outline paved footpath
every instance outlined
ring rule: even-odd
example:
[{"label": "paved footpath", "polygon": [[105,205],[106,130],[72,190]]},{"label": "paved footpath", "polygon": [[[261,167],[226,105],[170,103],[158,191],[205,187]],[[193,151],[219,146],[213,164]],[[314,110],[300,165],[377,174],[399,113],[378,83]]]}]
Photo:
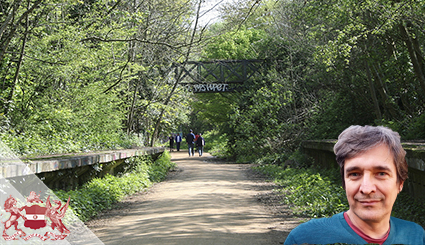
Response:
[{"label": "paved footpath", "polygon": [[138,194],[128,199],[126,204],[121,209],[109,211],[99,218],[87,223],[88,227],[106,244],[117,244],[121,245],[134,244],[182,244],[186,245],[197,244],[239,244],[243,245],[256,244],[282,244],[290,230],[299,223],[290,220],[283,222],[275,217],[257,198],[260,192],[269,191],[258,187],[258,181],[249,180],[247,174],[248,165],[217,162],[207,153],[202,157],[189,157],[187,152],[172,152],[172,159],[178,166],[176,171],[165,181],[155,185],[148,193]]}]

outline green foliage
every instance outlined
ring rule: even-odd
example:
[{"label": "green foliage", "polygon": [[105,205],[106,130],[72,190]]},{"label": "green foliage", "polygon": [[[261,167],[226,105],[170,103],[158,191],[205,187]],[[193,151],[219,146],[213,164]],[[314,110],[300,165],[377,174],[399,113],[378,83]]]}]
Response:
[{"label": "green foliage", "polygon": [[79,190],[74,190],[66,192],[61,190],[55,191],[56,196],[63,201],[66,201],[70,196],[70,202],[69,207],[74,213],[74,214],[78,216],[81,221],[87,221],[91,217],[95,216],[99,211],[95,205],[94,206],[93,198],[89,192],[81,189]]},{"label": "green foliage", "polygon": [[164,151],[164,152],[154,163],[150,164],[149,165],[148,173],[149,175],[149,180],[153,182],[159,182],[165,179],[169,170],[175,167],[175,164],[170,161],[171,160],[171,156],[168,151]]},{"label": "green foliage", "polygon": [[122,148],[154,142],[158,139],[157,135],[151,136],[154,129],[168,133],[178,125],[187,120],[186,113],[189,106],[188,94],[179,88],[172,90],[175,80],[170,68],[171,63],[183,61],[182,53],[187,54],[186,46],[187,35],[191,33],[190,16],[194,7],[185,1],[172,1],[154,0],[137,4],[130,2],[114,3],[95,0],[88,1],[37,1],[29,12],[26,4],[18,4],[13,9],[7,0],[4,6],[5,14],[0,16],[2,27],[0,61],[0,138],[20,155],[34,155]]},{"label": "green foliage", "polygon": [[256,159],[255,163],[257,164],[264,165],[268,164],[277,165],[282,165],[287,161],[289,157],[285,154],[273,153],[274,154],[270,153],[272,154],[268,154]]},{"label": "green foliage", "polygon": [[413,120],[413,122],[409,125],[411,125],[406,134],[407,134],[406,137],[408,139],[425,139],[425,114],[423,114]]},{"label": "green foliage", "polygon": [[228,151],[226,150],[228,145],[228,138],[226,134],[222,134],[217,130],[213,130],[206,132],[202,135],[206,140],[206,144],[204,148],[205,151],[208,152],[213,155],[224,159],[229,158]]},{"label": "green foliage", "polygon": [[411,221],[417,223],[425,228],[425,204],[423,200],[412,198],[407,192],[402,191],[398,196],[392,210],[392,216]]},{"label": "green foliage", "polygon": [[[5,4],[5,14],[0,16],[2,26],[0,62],[0,139],[20,155],[37,155],[124,148],[135,145],[160,144],[161,135],[168,135],[182,125],[195,125],[199,131],[214,131],[214,135],[220,135],[220,141],[211,140],[212,151],[240,162],[256,161],[257,156],[264,156],[264,162],[282,162],[285,154],[298,148],[301,141],[307,139],[335,138],[343,129],[353,124],[384,124],[396,129],[404,139],[424,139],[425,82],[423,78],[424,22],[423,2],[419,0],[393,1],[377,1],[335,0],[313,1],[296,0],[235,2],[224,5],[222,22],[193,32],[192,18],[194,7],[192,2],[156,0],[137,3],[129,1],[112,4],[103,0],[55,2],[36,2],[29,12],[24,3],[11,12],[10,4]],[[177,86],[172,71],[172,63],[196,59],[267,59],[267,71],[247,82],[243,91],[230,94],[194,95]],[[196,40],[193,44],[186,40]]]},{"label": "green foliage", "polygon": [[220,59],[233,60],[250,59],[254,59],[258,57],[258,54],[256,49],[255,44],[265,36],[264,30],[258,29],[241,29],[236,32],[227,32],[224,34],[217,37],[213,42],[209,43],[207,47],[203,51],[203,55],[204,59]]},{"label": "green foliage", "polygon": [[248,83],[247,90],[240,94],[237,106],[234,107],[232,112],[229,116],[229,123],[230,129],[228,133],[229,141],[228,151],[232,155],[240,162],[252,162],[259,156],[290,151],[300,138],[298,125],[292,122],[294,116],[293,103],[295,103],[293,90],[287,79],[275,77],[269,74],[269,78],[276,78],[265,81],[257,81]]},{"label": "green foliage", "polygon": [[0,134],[0,139],[8,145],[16,154],[29,157],[33,156],[44,155],[79,152],[96,151],[100,150],[129,148],[134,145],[139,145],[140,141],[139,137],[133,135],[129,136],[120,130],[112,131],[104,131],[104,130],[96,132],[88,130],[89,131],[84,132],[81,127],[77,127],[63,132],[52,132],[50,135],[45,132],[34,127],[34,131],[28,130],[28,132],[19,134],[15,132]]},{"label": "green foliage", "polygon": [[329,92],[326,97],[321,100],[323,101],[318,101],[310,118],[306,120],[306,124],[312,126],[309,128],[310,134],[306,136],[309,139],[336,139],[341,132],[350,125],[374,125],[374,116],[370,112],[370,105],[364,100],[357,100],[350,94],[340,94],[333,92]]},{"label": "green foliage", "polygon": [[315,50],[313,54],[317,65],[325,65],[323,71],[318,71],[322,85],[326,86],[318,104],[320,121],[314,123],[313,133],[316,137],[327,136],[335,137],[329,128],[335,131],[353,124],[381,124],[381,122],[390,122],[399,129],[402,136],[415,137],[407,132],[414,127],[415,120],[408,119],[418,117],[422,114],[424,98],[418,95],[418,90],[423,91],[424,85],[420,78],[424,74],[411,69],[415,66],[414,55],[408,49],[411,44],[423,50],[423,44],[415,43],[425,38],[424,33],[416,28],[423,22],[412,20],[425,12],[420,10],[423,4],[416,0],[400,2],[384,1],[350,1],[331,0],[322,2],[314,1],[299,5],[295,2],[285,2],[283,6],[296,6],[298,13],[290,22],[300,30],[304,27],[307,34],[305,43],[315,43]]},{"label": "green foliage", "polygon": [[118,202],[126,196],[139,192],[151,186],[153,182],[158,182],[163,180],[166,176],[169,170],[175,167],[175,164],[170,161],[171,158],[169,153],[166,150],[154,163],[150,157],[134,157],[126,162],[128,167],[125,172],[119,177],[108,175],[103,178],[96,178],[76,190],[67,191],[59,190],[54,193],[61,199],[66,201],[69,195],[71,198],[70,207],[82,221],[86,221],[103,210],[112,208],[114,203]]},{"label": "green foliage", "polygon": [[233,1],[229,1],[225,2],[221,7],[222,18],[224,19],[224,23],[219,23],[228,28],[234,29],[246,27],[248,29],[267,29],[271,23],[272,25],[274,7],[277,3],[273,0],[264,0],[260,2],[253,0],[237,0]]},{"label": "green foliage", "polygon": [[340,212],[348,210],[348,205],[346,199],[345,192],[340,184],[340,180],[334,173],[339,172],[334,170],[326,171],[313,168],[300,169],[296,168],[286,168],[276,165],[261,165],[255,168],[255,169],[274,178],[275,182],[282,187],[281,191],[284,196],[284,202],[292,207],[295,214],[303,215],[311,217],[328,217]]},{"label": "green foliage", "polygon": [[[247,6],[229,5],[224,9],[224,23],[214,26],[210,31],[216,34],[230,26],[235,28],[213,40],[203,51],[203,58],[214,59],[267,58],[268,66],[263,75],[245,83],[247,87],[235,96],[230,95],[204,96],[199,96],[199,106],[195,112],[206,122],[213,122],[219,125],[219,131],[226,139],[225,154],[240,162],[268,162],[276,164],[288,161],[286,154],[297,149],[302,141],[308,139],[334,139],[349,125],[387,125],[399,132],[403,139],[424,139],[424,90],[423,72],[414,67],[423,66],[421,61],[415,62],[415,55],[423,56],[425,34],[419,27],[423,25],[423,4],[417,0],[410,0],[406,2],[378,1],[332,0],[322,1],[285,0],[272,3],[266,1],[253,12]],[[229,104],[223,107],[223,101]]]},{"label": "green foliage", "polygon": [[191,126],[195,131],[199,129],[204,132],[209,130],[224,128],[229,119],[228,114],[232,109],[234,105],[237,97],[233,94],[225,94],[205,93],[195,94],[195,99],[192,104],[192,108],[193,112],[191,115]]}]

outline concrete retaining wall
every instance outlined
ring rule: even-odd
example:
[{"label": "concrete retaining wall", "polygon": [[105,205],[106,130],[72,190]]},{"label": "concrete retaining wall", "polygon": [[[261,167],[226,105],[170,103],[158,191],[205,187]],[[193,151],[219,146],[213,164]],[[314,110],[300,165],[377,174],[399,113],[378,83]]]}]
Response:
[{"label": "concrete retaining wall", "polygon": [[[425,143],[414,143],[404,142],[403,147],[406,151],[406,158],[409,168],[409,177],[403,189],[416,198],[425,199]],[[303,142],[302,146],[305,153],[314,159],[314,164],[324,168],[331,168],[340,169],[336,162],[335,155],[333,151],[333,147],[337,140],[325,140],[323,141],[307,141]]]},{"label": "concrete retaining wall", "polygon": [[9,161],[5,161],[0,164],[0,173],[4,178],[13,179],[32,174],[36,174],[48,187],[56,189],[72,189],[84,183],[94,177],[100,177],[106,174],[116,174],[117,171],[125,161],[127,159],[134,156],[152,155],[154,158],[164,152],[165,148],[161,147],[147,147],[135,149],[127,149],[112,151],[106,151],[94,153],[76,154],[42,157],[30,159],[13,159]]}]

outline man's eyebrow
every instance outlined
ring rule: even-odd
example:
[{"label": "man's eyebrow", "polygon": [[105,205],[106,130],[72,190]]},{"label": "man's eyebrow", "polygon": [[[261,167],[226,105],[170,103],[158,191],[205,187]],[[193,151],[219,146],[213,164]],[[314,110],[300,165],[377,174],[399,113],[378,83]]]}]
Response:
[{"label": "man's eyebrow", "polygon": [[[373,167],[374,170],[377,171],[375,170],[386,171],[391,171],[391,169],[389,167],[380,165],[378,166]],[[359,171],[362,168],[355,166],[347,168],[346,168],[345,172]]]},{"label": "man's eyebrow", "polygon": [[377,166],[373,168],[376,170],[388,171],[392,171],[391,170],[389,167],[385,166]]},{"label": "man's eyebrow", "polygon": [[360,167],[354,166],[352,167],[347,168],[346,167],[345,172],[349,172],[356,171],[360,170]]}]

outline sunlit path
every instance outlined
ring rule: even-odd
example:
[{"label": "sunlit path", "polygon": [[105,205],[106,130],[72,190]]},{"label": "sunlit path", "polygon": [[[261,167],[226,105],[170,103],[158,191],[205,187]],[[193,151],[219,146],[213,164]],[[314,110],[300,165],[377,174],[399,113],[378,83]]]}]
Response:
[{"label": "sunlit path", "polygon": [[[172,152],[173,161],[178,164],[178,169],[168,180],[153,187],[149,194],[137,196],[130,209],[123,211],[121,216],[106,220],[102,228],[97,225],[90,227],[97,236],[106,244],[279,244],[284,241],[287,232],[273,229],[278,225],[273,218],[257,200],[255,196],[259,191],[254,181],[248,180],[244,171],[247,165],[217,163],[208,153],[201,157],[191,157],[185,152]],[[288,231],[293,227],[289,221]]]}]

